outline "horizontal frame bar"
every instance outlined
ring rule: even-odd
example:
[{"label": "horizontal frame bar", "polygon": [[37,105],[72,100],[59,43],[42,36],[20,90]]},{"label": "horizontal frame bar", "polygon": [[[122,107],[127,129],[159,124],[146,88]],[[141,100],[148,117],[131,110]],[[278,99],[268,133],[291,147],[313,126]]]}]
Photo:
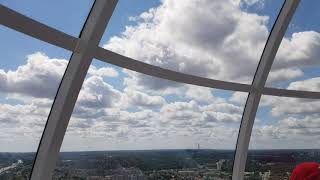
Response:
[{"label": "horizontal frame bar", "polygon": [[[213,88],[236,91],[247,92],[251,92],[251,85],[217,80],[190,75],[166,69],[129,58],[99,47],[95,47],[96,49],[95,58],[104,62],[105,62],[141,73],[152,76],[178,82]],[[0,4],[0,23],[7,27],[30,36],[37,39],[54,45],[67,50],[72,51],[76,49],[78,38],[69,35],[39,22],[12,10]],[[320,92],[304,91],[281,89],[267,87],[263,87],[262,94],[274,96],[289,97],[301,98],[320,99]],[[175,78],[171,78],[171,75],[169,76],[166,74],[173,74]]]},{"label": "horizontal frame bar", "polygon": [[265,95],[277,96],[286,97],[299,98],[316,99],[320,99],[320,92],[304,91],[297,90],[281,89],[265,87],[262,91],[262,94]]},{"label": "horizontal frame bar", "polygon": [[53,28],[39,22],[21,14],[10,9],[0,4],[0,24],[1,24],[22,33],[43,41],[54,45],[65,49],[70,51],[74,50],[77,44],[78,38],[76,38],[63,32],[57,30]]},{"label": "horizontal frame bar", "polygon": [[159,78],[165,79],[178,82],[183,83],[213,88],[227,90],[246,92],[250,91],[251,87],[250,85],[230,82],[223,81],[206,78],[187,74],[175,71],[162,68],[161,67],[152,65],[139,61],[133,59],[99,47],[98,48],[95,54],[95,58],[104,62],[112,64],[123,68],[132,70],[141,73]]}]

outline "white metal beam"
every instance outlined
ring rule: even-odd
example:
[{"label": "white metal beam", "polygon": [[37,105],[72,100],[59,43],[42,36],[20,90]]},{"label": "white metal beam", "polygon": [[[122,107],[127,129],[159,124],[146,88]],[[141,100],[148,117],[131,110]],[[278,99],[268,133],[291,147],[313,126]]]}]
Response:
[{"label": "white metal beam", "polygon": [[187,74],[166,69],[139,61],[129,58],[108,50],[98,47],[95,54],[95,58],[108,63],[128,69],[141,73],[152,76],[173,81],[190,84],[201,86],[214,88],[228,90],[238,91],[245,92],[250,92],[251,86],[246,84],[236,83],[217,80],[196,76]]},{"label": "white metal beam", "polygon": [[[218,89],[246,92],[251,92],[251,85],[224,81],[216,80],[182,73],[166,69],[139,61],[133,59],[99,47],[97,47],[95,54],[95,58],[101,61],[117,66],[137,72],[156,77],[173,81],[200,86]],[[296,90],[280,89],[268,87],[263,87],[262,94],[274,96],[288,97],[303,98],[316,99],[320,99],[320,92],[304,91]]]},{"label": "white metal beam", "polygon": [[51,179],[62,142],[76,101],[80,90],[87,72],[92,60],[94,50],[90,47],[97,47],[103,34],[106,26],[112,14],[118,0],[96,0],[92,8],[87,20],[81,33],[80,38],[69,62],[68,66],[64,75],[57,93],[44,130],[37,153],[31,175],[31,180],[46,180]]},{"label": "white metal beam", "polygon": [[234,162],[232,180],[241,180],[244,178],[244,174],[246,163],[250,139],[253,126],[256,114],[260,100],[267,78],[272,66],[275,57],[283,37],[286,31],[290,21],[298,5],[300,0],[286,0],[283,5],[275,23],[271,31],[263,52],[252,84],[252,88],[248,96],[247,101],[245,106],[241,123],[239,131]]}]

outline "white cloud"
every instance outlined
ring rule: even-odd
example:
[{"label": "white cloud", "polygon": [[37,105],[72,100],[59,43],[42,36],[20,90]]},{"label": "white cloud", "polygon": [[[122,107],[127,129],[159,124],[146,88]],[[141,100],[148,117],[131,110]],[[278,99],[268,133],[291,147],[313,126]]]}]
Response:
[{"label": "white cloud", "polygon": [[162,107],[160,111],[163,117],[161,119],[165,122],[173,122],[174,124],[175,119],[177,122],[181,121],[186,125],[192,125],[196,125],[205,126],[213,122],[227,123],[231,123],[240,122],[243,108],[224,102],[217,102],[212,104],[206,105],[199,105],[196,101],[192,101],[186,102],[176,102],[167,104]]},{"label": "white cloud", "polygon": [[122,106],[128,107],[126,106],[145,108],[160,107],[166,103],[166,101],[163,97],[159,96],[151,96],[142,92],[140,92],[136,90],[128,88],[124,90],[124,93],[122,97]]},{"label": "white cloud", "polygon": [[318,100],[311,99],[293,98],[282,97],[266,96],[262,96],[261,101],[259,106],[262,107],[270,107],[271,109],[271,114],[276,117],[280,117],[286,115],[286,116],[290,115],[291,116],[300,115],[313,114],[319,112],[320,108],[320,101]]},{"label": "white cloud", "polygon": [[86,79],[83,84],[83,88],[81,89],[77,103],[78,105],[87,107],[91,108],[108,107],[115,106],[118,104],[122,94],[117,90],[115,89],[110,85],[103,81],[102,77],[95,76],[91,76]]},{"label": "white cloud", "polygon": [[226,123],[230,122],[232,123],[236,122],[240,122],[242,117],[242,115],[240,114],[231,114],[227,113],[215,112],[209,111],[211,112],[205,112],[202,117],[204,121],[209,122],[222,122]]},{"label": "white cloud", "polygon": [[161,108],[160,112],[162,113],[165,118],[164,117],[163,121],[169,121],[178,120],[189,121],[189,122],[198,118],[200,118],[200,116],[201,114],[199,105],[195,101],[191,101],[189,102],[176,102],[167,104]]},{"label": "white cloud", "polygon": [[44,98],[53,98],[59,85],[62,76],[68,61],[61,59],[51,59],[43,53],[38,52],[27,56],[27,63],[18,67],[15,71],[8,71],[0,70],[0,91],[3,93],[13,93],[22,94],[28,96]]},{"label": "white cloud", "polygon": [[[258,4],[263,5],[265,1],[259,0],[235,0],[201,1],[197,0],[177,1],[164,0],[159,7],[150,9],[149,11],[141,13],[139,17],[133,18],[138,24],[131,26],[127,26],[125,31],[121,35],[112,37],[105,45],[104,47],[128,56],[151,64],[186,73],[223,80],[250,83],[254,74],[269,32],[267,28],[269,17],[247,12],[241,8],[243,4],[249,6]],[[275,60],[272,70],[268,79],[268,85],[272,85],[276,83],[287,82],[304,75],[303,68],[311,66],[319,66],[319,62],[316,57],[319,57],[318,49],[320,48],[320,34],[314,31],[306,31],[304,32],[297,32],[283,39]],[[129,78],[126,79],[127,83],[133,85],[138,86],[142,89],[164,89],[168,87],[174,87],[181,86],[181,84],[176,84],[169,81],[159,81],[150,77],[134,73],[129,73]]]},{"label": "white cloud", "polygon": [[234,92],[230,98],[229,99],[230,102],[238,104],[245,105],[248,95],[247,93],[239,92]]},{"label": "white cloud", "polygon": [[272,116],[263,117],[263,121],[260,120],[259,123],[255,123],[253,130],[252,139],[250,143],[250,148],[267,148],[272,149],[276,148],[280,149],[297,148],[316,148],[314,143],[319,142],[320,132],[319,120],[320,118],[320,101],[318,100],[295,98],[278,97],[266,96],[262,96],[260,106],[258,111],[269,113]]},{"label": "white cloud", "polygon": [[[267,37],[268,31],[266,25],[269,17],[250,14],[242,11],[239,3],[224,0],[214,1],[187,0],[182,2],[178,1],[164,1],[160,6],[142,14],[136,26],[128,26],[121,36],[112,37],[104,47],[136,59],[159,66],[170,69],[191,74],[219,79],[246,82],[250,82],[253,75]],[[137,76],[128,79],[141,86],[157,89],[172,85],[169,83],[154,83],[154,81],[146,76]]]},{"label": "white cloud", "polygon": [[262,6],[265,0],[242,0],[242,3],[244,3],[251,6],[251,5],[258,4],[256,3],[261,4],[262,4]]},{"label": "white cloud", "polygon": [[102,77],[117,77],[119,75],[117,71],[115,69],[108,67],[106,67],[98,68],[92,65],[91,65],[89,69],[88,74]]},{"label": "white cloud", "polygon": [[301,119],[290,117],[281,121],[281,126],[288,129],[318,129],[319,134],[320,136],[320,125],[319,120],[320,122],[320,116],[316,116],[312,115],[310,116],[306,116],[302,119]]},{"label": "white cloud", "polygon": [[[319,52],[320,46],[320,33],[313,31],[305,31],[303,32],[296,32],[292,34],[290,38],[284,38],[282,41],[277,54],[269,77],[267,82],[269,86],[275,83],[287,82],[288,83],[296,78],[306,76],[304,72],[305,68],[311,67],[314,68],[320,67],[320,62],[318,57],[320,56]],[[304,88],[304,90],[309,90],[313,87],[307,87],[310,89]],[[289,89],[295,88],[293,85]]]},{"label": "white cloud", "polygon": [[[95,143],[99,138],[111,140],[115,147],[131,148],[136,146],[131,143],[138,142],[142,144],[144,148],[153,146],[164,148],[171,144],[171,147],[185,147],[187,144],[174,142],[174,141],[185,142],[191,147],[195,140],[208,146],[213,144],[223,149],[224,143],[218,143],[222,140],[230,142],[227,146],[232,148],[236,139],[237,128],[229,124],[239,124],[242,108],[228,102],[222,98],[214,97],[210,89],[187,85],[173,87],[155,91],[151,90],[147,91],[138,86],[131,86],[120,80],[125,85],[124,89],[117,90],[104,79],[104,77],[115,77],[117,73],[112,74],[113,70],[91,66],[87,77],[80,92],[68,129],[66,139],[73,136],[73,140],[68,146],[69,148],[80,147],[83,140],[88,139],[87,143],[96,147],[102,147]],[[34,151],[41,135],[53,101],[52,97],[23,93],[16,91],[6,92],[2,90],[3,100],[13,104],[0,103],[0,123],[2,127],[0,137],[6,137],[10,133],[21,145],[24,136],[31,137],[27,141],[30,146],[28,150]],[[29,56],[27,63],[18,67],[15,71],[6,72],[2,70],[1,74],[6,80],[10,73],[19,77],[21,73],[32,75],[25,77],[24,81],[36,81],[38,76],[43,78],[41,86],[47,86],[50,82],[44,80],[49,78],[56,79],[57,86],[67,64],[66,60],[51,59],[41,52]],[[157,138],[161,143],[156,145],[143,143],[142,141],[153,141]],[[25,99],[20,104],[12,103],[10,99]],[[206,114],[215,117],[214,121],[205,118]],[[170,94],[170,104],[166,98],[166,94]],[[4,144],[10,143],[7,139],[0,142]],[[50,71],[61,67],[61,71]],[[120,140],[124,142],[117,145]],[[35,86],[34,91],[39,87]]]},{"label": "white cloud", "polygon": [[[0,68],[0,93],[6,94],[8,98],[17,99],[23,101],[29,101],[33,98],[42,98],[53,99],[55,95],[61,80],[64,72],[67,66],[68,61],[64,59],[60,59],[50,58],[45,54],[40,52],[36,52],[29,55],[28,54],[26,64],[18,66],[16,70],[10,70],[6,71]],[[91,65],[89,70],[88,77],[92,76],[107,77],[118,77],[118,72],[112,68],[106,67],[98,68],[92,65]]]},{"label": "white cloud", "polygon": [[299,90],[312,91],[319,92],[320,90],[320,77],[314,77],[316,78],[311,78],[306,80],[291,82],[288,87],[288,89]]},{"label": "white cloud", "polygon": [[299,32],[293,33],[290,39],[286,38],[283,39],[280,46],[273,66],[273,70],[277,70],[280,68],[290,68],[295,67],[299,68],[309,66],[315,66],[315,65],[319,66],[320,63],[318,59],[319,55],[320,43],[320,33],[313,31],[307,31],[303,32]]},{"label": "white cloud", "polygon": [[[210,148],[234,148],[243,109],[247,94],[236,92],[229,99],[214,97],[211,89],[181,84],[144,75],[127,70],[122,71],[128,76],[124,78],[124,89],[118,90],[104,80],[104,77],[120,77],[115,69],[108,67],[101,68],[91,65],[77,102],[68,130],[66,139],[70,143],[69,147],[79,147],[84,138],[88,146],[103,147],[101,142],[108,143],[108,148],[160,148],[193,147],[193,142],[199,142]],[[252,13],[244,12],[241,4],[253,5],[264,1],[250,0],[203,0],[172,1],[164,0],[160,6],[131,19],[138,23],[133,26],[128,26],[120,36],[112,37],[104,47],[145,62],[177,71],[218,79],[250,83],[261,55],[268,33],[267,25],[269,18]],[[11,71],[0,70],[0,91],[4,98],[23,100],[22,104],[0,104],[0,124],[4,127],[0,137],[9,137],[19,133],[24,136],[39,138],[49,111],[53,98],[68,62],[67,60],[50,58],[42,53],[35,53],[27,57],[27,63]],[[299,135],[319,134],[317,123],[320,103],[316,101],[299,99],[273,98],[261,100],[260,106],[270,108],[271,116],[280,119],[278,123],[265,125],[261,120],[260,125],[253,133],[265,144],[271,139],[269,144],[276,145],[280,144],[287,145],[283,140],[291,137],[302,140]],[[304,75],[303,67],[318,66],[320,61],[317,61],[320,38],[319,33],[312,31],[294,33],[291,38],[284,38],[268,81],[272,84],[284,82]],[[308,87],[313,90],[319,90],[318,78],[290,83],[288,88],[301,89]]]},{"label": "white cloud", "polygon": [[292,79],[300,77],[304,75],[303,71],[301,69],[293,68],[289,68],[287,69],[283,69],[275,70],[271,71],[268,77],[267,82],[267,86],[278,83],[287,81],[288,79]]},{"label": "white cloud", "polygon": [[224,112],[230,114],[241,114],[243,111],[243,107],[241,106],[236,105],[229,103],[225,102],[213,102],[213,103],[208,105],[204,107],[203,106],[203,110],[207,111],[208,112]]},{"label": "white cloud", "polygon": [[187,85],[187,89],[185,94],[186,94],[187,97],[192,99],[195,100],[202,102],[216,102],[220,100],[212,95],[212,89],[208,88],[202,87],[191,85]]},{"label": "white cloud", "polygon": [[304,114],[310,114],[319,112],[320,108],[320,102],[316,100],[311,100],[307,103],[303,103],[303,100],[295,99],[291,99],[287,98],[276,102],[279,103],[273,106],[275,107],[272,107],[272,111],[271,111],[274,116],[279,116],[287,114],[295,115]]},{"label": "white cloud", "polygon": [[261,149],[265,148],[270,149],[284,149],[297,148],[301,149],[310,148],[317,148],[317,143],[318,145],[320,135],[319,116],[318,114],[314,114],[298,118],[299,117],[290,117],[283,119],[279,120],[277,123],[269,125],[254,125],[253,132],[250,144],[250,148],[256,148]]}]

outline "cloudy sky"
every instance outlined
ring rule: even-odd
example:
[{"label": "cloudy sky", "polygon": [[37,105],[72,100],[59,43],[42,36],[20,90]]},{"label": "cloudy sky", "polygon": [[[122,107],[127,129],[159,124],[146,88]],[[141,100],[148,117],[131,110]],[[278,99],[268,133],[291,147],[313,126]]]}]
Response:
[{"label": "cloudy sky", "polygon": [[[94,60],[90,68],[77,101],[62,147],[62,151],[99,150],[197,148],[198,142],[202,148],[221,149],[234,149],[247,93],[218,90],[178,83],[151,77]],[[234,82],[251,83],[264,46],[275,19],[282,5],[282,1],[270,0],[189,0],[184,1],[160,0],[120,0],[100,44],[105,48],[141,61],[169,69],[199,76]],[[0,151],[35,151],[37,147],[56,92],[70,57],[71,53],[1,26],[0,31],[1,40],[0,83]],[[320,101],[315,100],[262,96],[250,144],[251,148],[267,149],[284,148],[318,148],[320,141]],[[320,16],[316,8],[320,2],[302,1],[281,45],[267,82],[267,86],[300,90],[320,91],[319,57],[320,43],[319,24],[314,23]],[[30,17],[74,36],[78,35],[92,4],[92,0],[84,0],[80,2],[76,0],[47,2],[30,1],[5,1],[3,4]]]}]

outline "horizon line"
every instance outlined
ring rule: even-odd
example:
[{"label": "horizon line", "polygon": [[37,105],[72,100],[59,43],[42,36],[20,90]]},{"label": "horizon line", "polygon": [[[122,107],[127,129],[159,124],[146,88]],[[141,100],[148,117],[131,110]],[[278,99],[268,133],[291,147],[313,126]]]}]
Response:
[{"label": "horizon line", "polygon": [[[224,151],[235,151],[235,149],[215,149],[203,148],[199,149],[193,148],[183,148],[179,149],[132,149],[114,150],[82,150],[60,151],[60,153],[64,153],[79,152],[106,152],[125,151],[163,151],[168,150],[166,151],[183,150],[205,150]],[[304,149],[299,148],[275,149],[262,149],[258,148],[260,149],[249,149],[249,151],[254,151],[273,150],[277,150],[281,151],[286,150],[319,150],[320,152],[320,148],[302,148]],[[38,151],[10,151],[12,152],[6,151],[0,151],[0,155],[2,153],[35,153]]]}]

